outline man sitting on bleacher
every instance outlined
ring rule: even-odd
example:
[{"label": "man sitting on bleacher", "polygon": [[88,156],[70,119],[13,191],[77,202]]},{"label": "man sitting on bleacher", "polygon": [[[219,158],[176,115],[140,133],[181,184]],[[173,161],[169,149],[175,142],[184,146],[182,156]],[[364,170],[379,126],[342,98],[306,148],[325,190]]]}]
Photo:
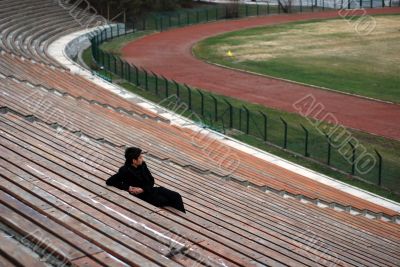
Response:
[{"label": "man sitting on bleacher", "polygon": [[178,193],[162,187],[154,187],[154,179],[143,159],[142,150],[135,147],[128,147],[125,152],[125,164],[120,168],[118,172],[109,178],[106,182],[107,185],[116,187],[120,189],[128,191],[131,194],[149,203],[158,207],[171,206],[185,213],[185,210],[181,195]]}]

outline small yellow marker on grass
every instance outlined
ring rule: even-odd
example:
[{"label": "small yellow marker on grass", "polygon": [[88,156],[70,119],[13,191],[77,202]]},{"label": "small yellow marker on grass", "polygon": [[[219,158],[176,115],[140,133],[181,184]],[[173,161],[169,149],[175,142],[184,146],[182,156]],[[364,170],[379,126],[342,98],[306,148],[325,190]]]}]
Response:
[{"label": "small yellow marker on grass", "polygon": [[228,52],[226,54],[227,56],[232,57],[233,55],[233,54],[229,49]]}]

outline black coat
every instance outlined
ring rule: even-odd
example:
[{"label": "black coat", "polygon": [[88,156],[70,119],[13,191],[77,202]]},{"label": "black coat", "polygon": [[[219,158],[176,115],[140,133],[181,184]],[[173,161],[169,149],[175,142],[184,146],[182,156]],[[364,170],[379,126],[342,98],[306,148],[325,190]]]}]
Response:
[{"label": "black coat", "polygon": [[135,196],[149,203],[158,207],[170,206],[175,208],[185,213],[185,210],[181,195],[178,193],[163,187],[154,187],[154,179],[147,166],[144,161],[141,166],[135,167],[131,165],[125,165],[120,168],[117,173],[111,176],[106,182],[107,185],[116,187],[123,190],[128,191],[130,186],[134,187],[138,187],[142,188],[145,192],[135,195]]},{"label": "black coat", "polygon": [[143,164],[136,168],[131,165],[124,165],[119,169],[117,173],[111,176],[105,183],[110,186],[114,186],[122,190],[128,191],[130,186],[135,187],[141,187],[144,191],[143,193],[138,195],[147,195],[151,194],[154,186],[154,179],[147,166],[145,162],[141,163]]}]

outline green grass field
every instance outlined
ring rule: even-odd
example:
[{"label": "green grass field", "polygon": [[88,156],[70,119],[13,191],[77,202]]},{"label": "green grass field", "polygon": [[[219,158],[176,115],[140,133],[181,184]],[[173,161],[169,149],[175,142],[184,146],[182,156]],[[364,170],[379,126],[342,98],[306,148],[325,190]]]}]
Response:
[{"label": "green grass field", "polygon": [[118,42],[112,41],[106,42],[101,45],[100,48],[111,53],[115,55],[121,56],[121,51],[124,46],[131,41],[142,37],[150,34],[155,32],[153,31],[139,31],[134,33],[119,37]]},{"label": "green grass field", "polygon": [[[252,113],[250,129],[251,135],[247,135],[240,131],[233,131],[225,129],[228,135],[299,164],[341,180],[394,200],[400,201],[400,196],[391,191],[353,179],[349,175],[343,174],[301,156],[293,154],[279,148],[283,141],[283,125],[279,117],[285,118],[289,126],[288,135],[288,149],[300,154],[304,153],[304,132],[299,123],[304,125],[310,132],[309,152],[311,158],[326,162],[326,139],[318,133],[306,119],[296,114],[293,114],[243,102],[235,99],[214,95],[219,103],[218,112],[220,114],[227,110],[224,104],[224,99],[229,101],[235,108],[233,121],[234,127],[244,130],[243,117],[240,121],[237,111],[244,104]],[[378,137],[353,130],[348,131],[355,137],[373,154],[374,149],[379,150],[384,158],[383,186],[400,192],[400,166],[398,162],[400,155],[400,142]],[[149,77],[148,81],[148,90],[143,90],[144,79],[142,74],[140,78],[141,88],[118,78],[115,74],[112,79],[121,86],[154,102],[160,102],[165,94],[165,87],[162,82],[158,81],[158,95],[155,94],[155,78]],[[111,42],[103,44],[102,48],[114,53],[125,43],[141,36],[141,34],[133,34],[115,39]],[[216,123],[207,118],[213,117],[213,103],[206,93],[205,109],[206,113],[203,121],[221,130],[221,122]],[[349,172],[350,167],[337,152],[332,152],[331,165]],[[268,115],[268,144],[262,140],[262,117],[257,115],[260,110]],[[195,90],[192,96],[193,113],[200,114],[200,98]],[[377,182],[377,166],[363,178],[373,183]],[[89,48],[82,56],[87,64],[93,65]],[[180,98],[187,103],[188,94],[185,88],[180,88]],[[174,85],[169,82],[169,94],[177,93]],[[224,118],[228,119],[225,113]],[[190,116],[190,112],[185,115]]]},{"label": "green grass field", "polygon": [[[287,79],[378,99],[400,103],[400,15],[385,15],[372,17],[376,22],[376,28],[368,35],[359,35],[356,31],[357,20],[349,21],[343,19],[317,20],[302,22],[298,22],[255,28],[232,32],[209,38],[197,44],[194,48],[194,53],[201,59],[235,68],[252,71],[258,73]],[[231,51],[232,56],[227,56],[227,51]]]}]

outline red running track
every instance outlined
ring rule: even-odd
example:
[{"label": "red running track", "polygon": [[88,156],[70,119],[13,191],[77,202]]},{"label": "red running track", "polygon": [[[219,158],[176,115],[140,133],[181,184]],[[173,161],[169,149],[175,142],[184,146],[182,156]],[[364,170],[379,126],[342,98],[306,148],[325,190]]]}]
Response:
[{"label": "red running track", "polygon": [[[348,127],[391,138],[400,140],[400,105],[392,104],[315,88],[280,80],[215,66],[197,59],[192,54],[192,46],[196,43],[205,38],[226,32],[251,27],[301,20],[338,17],[338,11],[296,14],[288,15],[278,15],[266,17],[259,17],[230,21],[222,21],[179,28],[156,34],[150,35],[130,43],[123,48],[123,57],[129,62],[181,83],[214,92],[289,112],[304,113],[305,108],[298,110],[292,105],[297,101],[311,94],[315,100],[314,104],[309,103],[308,107],[313,106],[317,103],[323,104],[324,108],[318,115],[314,114],[308,115],[321,119],[341,124]],[[368,14],[389,13],[400,13],[400,8],[368,9]]]}]

